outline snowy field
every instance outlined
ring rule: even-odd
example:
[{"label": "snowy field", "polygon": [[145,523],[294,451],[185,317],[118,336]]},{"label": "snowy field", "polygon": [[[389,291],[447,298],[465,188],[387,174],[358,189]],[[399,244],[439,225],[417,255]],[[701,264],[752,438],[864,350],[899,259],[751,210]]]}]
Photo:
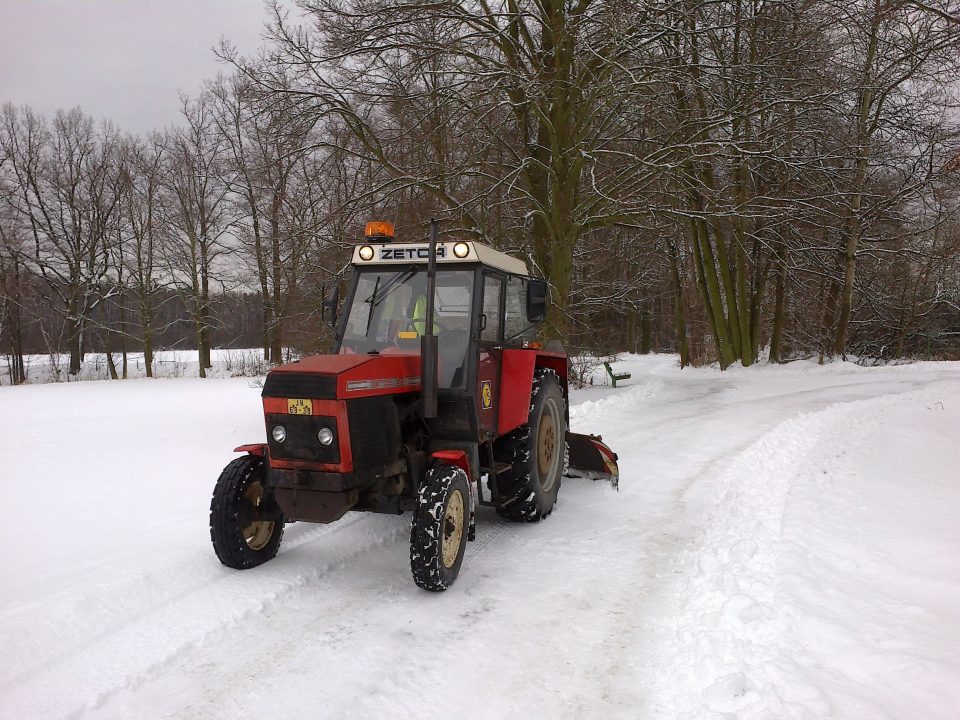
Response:
[{"label": "snowy field", "polygon": [[206,515],[213,483],[235,445],[264,438],[258,387],[247,378],[138,380],[0,387],[0,428],[6,443],[0,485],[6,511],[0,530],[4,559],[0,568],[0,718],[14,720],[57,718],[465,718],[954,719],[960,711],[960,362],[867,369],[847,364],[680,371],[671,355],[621,361],[634,376],[622,388],[596,387],[572,393],[572,429],[600,433],[620,456],[621,492],[583,480],[565,480],[554,515],[537,525],[510,525],[483,509],[458,582],[444,594],[423,593],[408,576],[408,518],[350,514],[334,525],[289,525],[276,560],[243,573],[221,567],[210,546]]},{"label": "snowy field", "polygon": [[[111,377],[106,353],[86,353],[78,378],[69,375],[69,354],[28,354],[23,357],[28,384],[98,380],[106,380]],[[254,348],[240,349],[216,348],[211,351],[212,368],[207,371],[208,377],[226,377],[249,376],[266,373],[268,366],[263,359],[263,350]],[[200,371],[197,350],[159,350],[154,353],[152,365],[153,377],[160,378],[197,377]],[[143,352],[129,352],[127,374],[129,379],[146,377],[146,365]],[[0,355],[0,385],[10,385],[10,357]],[[113,358],[119,376],[122,372],[122,354],[114,352]]]}]

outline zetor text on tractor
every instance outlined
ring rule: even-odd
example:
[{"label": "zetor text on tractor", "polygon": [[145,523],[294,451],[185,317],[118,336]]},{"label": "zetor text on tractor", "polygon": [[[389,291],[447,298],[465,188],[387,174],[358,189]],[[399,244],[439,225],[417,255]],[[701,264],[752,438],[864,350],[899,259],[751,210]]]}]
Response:
[{"label": "zetor text on tractor", "polygon": [[561,344],[554,342],[543,348],[535,338],[546,311],[547,283],[530,276],[524,262],[476,242],[438,241],[436,224],[432,224],[429,242],[396,243],[391,223],[368,223],[365,241],[353,249],[354,274],[341,316],[336,320],[337,297],[324,304],[324,318],[335,325],[334,354],[307,357],[269,371],[261,394],[268,442],[236,448],[245,454],[228,465],[218,479],[211,504],[210,529],[215,553],[226,566],[250,569],[276,556],[286,521],[335,522],[349,510],[398,514],[411,510],[410,561],[414,582],[430,591],[444,590],[457,578],[467,540],[475,539],[475,507],[485,504],[511,520],[535,522],[552,513],[563,475],[618,481],[616,455],[597,437],[568,432],[568,359]]}]

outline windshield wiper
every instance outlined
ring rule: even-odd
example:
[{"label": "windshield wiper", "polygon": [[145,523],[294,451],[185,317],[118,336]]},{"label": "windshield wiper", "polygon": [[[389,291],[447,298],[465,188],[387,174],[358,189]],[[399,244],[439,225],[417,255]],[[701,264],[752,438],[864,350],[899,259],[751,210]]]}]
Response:
[{"label": "windshield wiper", "polygon": [[373,315],[377,302],[375,301],[380,283],[380,275],[378,274],[375,282],[375,286],[372,294],[368,300],[370,306],[368,315],[368,319],[364,335],[365,337],[369,335],[369,330]]},{"label": "windshield wiper", "polygon": [[416,270],[400,271],[394,275],[380,288],[380,281],[381,277],[378,273],[373,291],[366,301],[370,304],[367,326],[364,335],[368,335],[374,311],[377,306],[391,294],[398,289],[411,277],[416,273]]},{"label": "windshield wiper", "polygon": [[407,281],[411,277],[415,274],[416,270],[410,270],[399,272],[390,279],[379,292],[379,298],[376,289],[372,296],[374,300],[374,304],[378,305]]}]

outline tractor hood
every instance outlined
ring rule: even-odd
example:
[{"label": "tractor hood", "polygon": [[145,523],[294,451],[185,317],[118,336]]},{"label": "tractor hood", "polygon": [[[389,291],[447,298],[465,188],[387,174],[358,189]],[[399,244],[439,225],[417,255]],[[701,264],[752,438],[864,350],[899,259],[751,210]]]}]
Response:
[{"label": "tractor hood", "polygon": [[388,394],[419,392],[421,387],[420,371],[421,363],[419,354],[386,353],[379,355],[361,355],[349,354],[309,356],[298,361],[280,366],[269,372],[262,393],[262,397],[300,398],[307,399],[347,399]]}]

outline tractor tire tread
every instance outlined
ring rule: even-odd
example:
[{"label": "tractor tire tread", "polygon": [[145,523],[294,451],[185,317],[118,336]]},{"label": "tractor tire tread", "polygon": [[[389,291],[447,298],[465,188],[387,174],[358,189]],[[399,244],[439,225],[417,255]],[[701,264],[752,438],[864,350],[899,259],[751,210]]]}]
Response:
[{"label": "tractor tire tread", "polygon": [[[563,456],[554,488],[548,497],[541,497],[536,486],[537,481],[532,472],[531,426],[529,422],[500,440],[499,455],[513,465],[513,470],[503,474],[503,485],[498,488],[501,498],[506,498],[495,510],[500,516],[513,521],[524,522],[537,522],[549,516],[553,511],[562,478],[567,469],[569,458],[567,445],[564,441]],[[556,372],[547,368],[540,368],[535,371],[531,394],[529,417],[533,419],[539,394],[553,384],[557,389],[562,403],[566,401]]]},{"label": "tractor tire tread", "polygon": [[458,559],[452,568],[444,568],[442,560],[442,544],[443,526],[447,501],[453,489],[458,486],[462,493],[464,502],[468,502],[469,492],[466,475],[461,468],[452,465],[440,464],[429,469],[419,489],[411,523],[410,548],[410,566],[414,581],[420,588],[433,592],[445,591],[455,580],[462,563],[467,532],[465,523]]},{"label": "tractor tire tread", "polygon": [[276,556],[282,539],[284,524],[283,514],[278,514],[271,538],[263,548],[255,551],[248,546],[239,526],[239,503],[248,485],[256,481],[258,474],[262,482],[264,460],[251,454],[233,460],[225,467],[217,481],[211,501],[209,520],[211,540],[217,557],[225,566],[236,569],[248,569],[264,563]]}]

